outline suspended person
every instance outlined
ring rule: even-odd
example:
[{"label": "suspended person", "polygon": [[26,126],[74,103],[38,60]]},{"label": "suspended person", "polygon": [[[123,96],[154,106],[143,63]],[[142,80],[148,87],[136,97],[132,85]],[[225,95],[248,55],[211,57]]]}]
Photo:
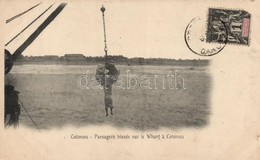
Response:
[{"label": "suspended person", "polygon": [[[99,64],[96,73],[96,80],[103,86],[104,94],[104,98],[105,106],[106,116],[108,116],[108,108],[110,108],[111,115],[113,115],[113,109],[112,92],[112,87],[115,82],[116,82],[118,77],[120,73],[116,68],[113,60],[109,60],[105,65],[106,66],[100,65]],[[106,70],[107,68],[108,72],[106,73],[105,69]]]}]

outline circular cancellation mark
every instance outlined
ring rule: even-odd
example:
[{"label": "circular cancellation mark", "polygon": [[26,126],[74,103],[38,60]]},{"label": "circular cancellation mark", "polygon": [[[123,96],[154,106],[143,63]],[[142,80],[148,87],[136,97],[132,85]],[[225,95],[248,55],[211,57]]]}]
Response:
[{"label": "circular cancellation mark", "polygon": [[[207,26],[205,28],[206,21],[202,20],[202,18],[200,17],[194,17],[187,26],[185,30],[184,37],[187,47],[194,53],[201,56],[212,56],[222,51],[226,45],[227,39],[227,37],[224,37],[225,41],[224,39],[223,43],[217,42],[211,41],[213,42],[206,42],[206,35],[205,35]],[[223,22],[221,27],[222,28],[224,28],[224,32],[227,32],[226,28]]]}]

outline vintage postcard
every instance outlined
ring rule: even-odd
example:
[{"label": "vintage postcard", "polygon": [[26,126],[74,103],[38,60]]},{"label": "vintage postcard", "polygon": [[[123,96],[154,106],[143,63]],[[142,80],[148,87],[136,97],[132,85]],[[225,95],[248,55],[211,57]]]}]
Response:
[{"label": "vintage postcard", "polygon": [[0,60],[2,68],[1,88],[0,131],[1,146],[0,159],[9,160],[13,159],[30,160],[36,159],[43,160],[120,159],[124,160],[133,159],[170,160],[174,159],[187,160],[258,160],[260,156],[260,35],[260,23],[259,0],[228,0],[222,1],[200,0],[142,0],[105,1],[66,0],[62,1],[14,0],[0,0],[2,56]]}]

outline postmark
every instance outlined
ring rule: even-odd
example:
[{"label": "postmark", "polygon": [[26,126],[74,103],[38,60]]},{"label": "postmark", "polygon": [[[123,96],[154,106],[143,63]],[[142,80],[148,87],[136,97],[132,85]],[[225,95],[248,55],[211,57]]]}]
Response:
[{"label": "postmark", "polygon": [[[250,27],[251,16],[247,11],[241,10],[235,10],[219,9],[209,8],[208,15],[208,20],[206,36],[206,41],[210,43],[212,42],[223,43],[232,44],[245,45],[249,45]],[[224,29],[223,25],[224,23],[225,27]],[[226,27],[226,31],[224,31],[225,29]],[[224,38],[227,37],[227,39]]]},{"label": "postmark", "polygon": [[[190,21],[185,30],[184,36],[185,42],[190,51],[191,51],[196,54],[202,56],[212,56],[222,51],[226,45],[226,41],[227,37],[225,37],[226,34],[224,34],[224,41],[223,42],[225,43],[219,43],[218,41],[215,43],[207,43],[206,40],[206,28],[207,28],[205,24],[206,20],[206,18],[200,17],[195,17]],[[222,23],[223,32],[226,32],[225,25]]]}]

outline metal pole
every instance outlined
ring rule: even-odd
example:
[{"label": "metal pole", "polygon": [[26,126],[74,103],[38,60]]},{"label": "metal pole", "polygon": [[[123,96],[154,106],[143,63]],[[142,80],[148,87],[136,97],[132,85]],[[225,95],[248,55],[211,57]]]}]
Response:
[{"label": "metal pole", "polygon": [[105,13],[105,8],[102,4],[101,10],[103,19],[103,23],[104,35],[104,40],[105,48],[104,46],[105,56],[105,65],[107,62],[107,50],[108,52],[107,46],[106,35],[105,22],[105,18],[104,11]]}]

